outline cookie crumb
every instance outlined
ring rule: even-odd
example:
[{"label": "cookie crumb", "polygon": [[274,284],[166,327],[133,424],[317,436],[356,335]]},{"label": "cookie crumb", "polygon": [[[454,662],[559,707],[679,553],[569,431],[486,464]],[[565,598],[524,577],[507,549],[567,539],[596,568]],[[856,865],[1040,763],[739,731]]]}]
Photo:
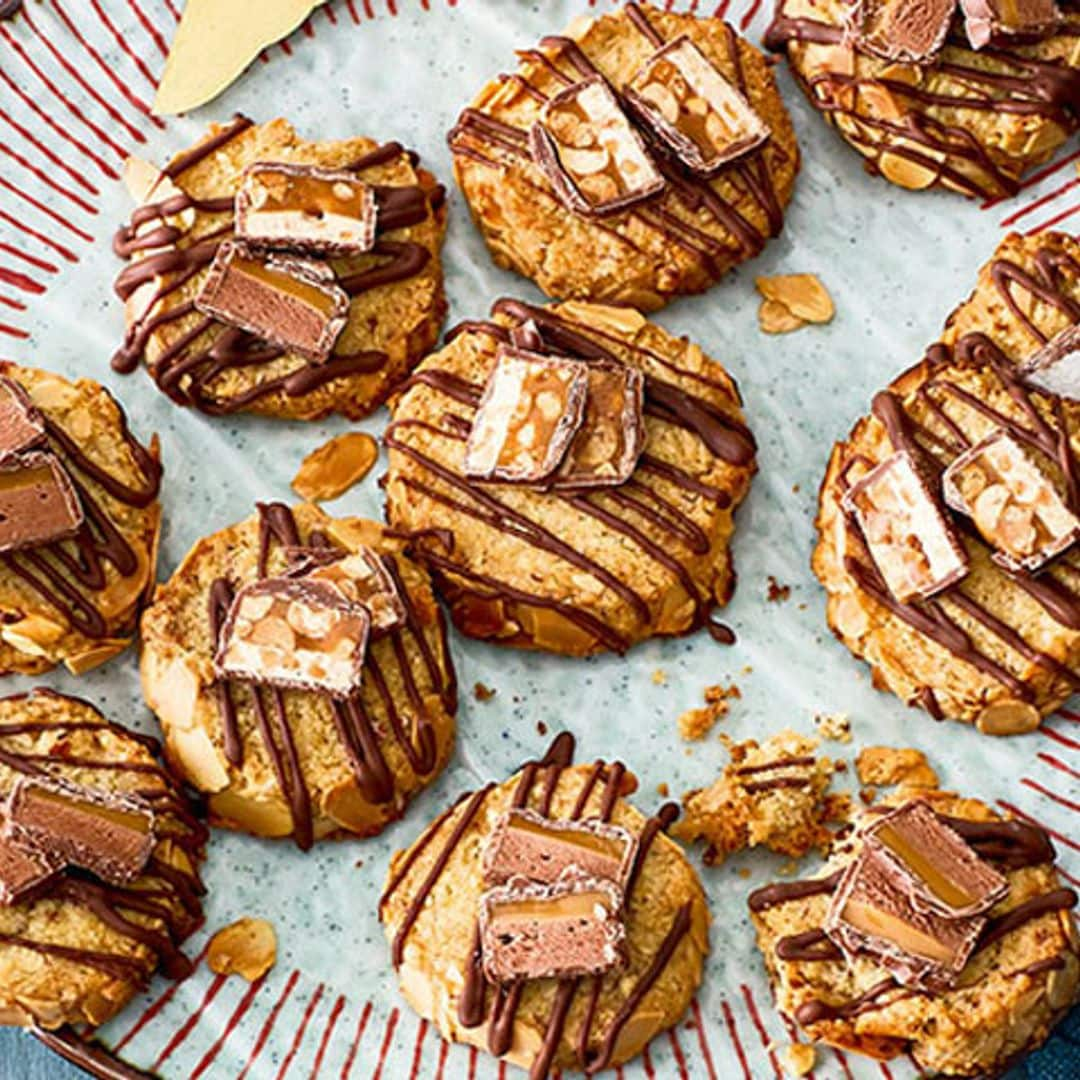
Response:
[{"label": "cookie crumb", "polygon": [[651,678],[653,684],[660,686],[666,686],[668,682],[668,677],[666,671],[660,668],[658,668],[653,671]]},{"label": "cookie crumb", "polygon": [[207,955],[207,963],[211,971],[220,975],[238,974],[249,982],[254,982],[266,974],[275,965],[277,944],[273,926],[263,919],[245,917],[217,931],[210,940]]},{"label": "cookie crumb", "polygon": [[812,1072],[816,1064],[816,1051],[814,1046],[809,1044],[794,1043],[786,1046],[782,1051],[783,1062],[785,1071],[791,1076],[802,1077]]},{"label": "cookie crumb", "polygon": [[669,795],[670,791],[669,785],[665,782],[660,782],[657,786],[656,790],[659,795],[666,798]]},{"label": "cookie crumb", "polygon": [[822,713],[815,716],[814,721],[819,734],[825,739],[845,744],[850,743],[852,739],[850,719],[848,715],[843,713]]},{"label": "cookie crumb", "polygon": [[861,787],[858,793],[861,801],[868,806],[873,804],[877,796],[877,791],[876,787],[870,786]]},{"label": "cookie crumb", "polygon": [[740,867],[737,872],[739,877],[745,880],[751,877],[752,871],[747,867]]},{"label": "cookie crumb", "polygon": [[768,575],[767,601],[771,603],[785,602],[790,598],[791,592],[791,586],[780,584],[774,575]]},{"label": "cookie crumb", "polygon": [[881,746],[871,746],[861,750],[856,759],[856,769],[860,782],[865,785],[891,786],[901,784],[914,787],[937,788],[939,784],[937,775],[922,752],[913,748],[896,748]]},{"label": "cookie crumb", "polygon": [[730,700],[741,698],[741,692],[738,686],[733,683],[728,686],[715,685],[706,687],[704,694],[705,706],[688,710],[682,713],[677,721],[681,737],[687,741],[699,740],[710,732],[716,722],[728,714]]},{"label": "cookie crumb", "polygon": [[543,720],[538,720],[536,726],[538,734],[542,737],[547,735],[549,730],[547,725]]},{"label": "cookie crumb", "polygon": [[478,680],[474,686],[474,697],[481,702],[486,702],[491,700],[496,695],[497,690],[488,686]]}]

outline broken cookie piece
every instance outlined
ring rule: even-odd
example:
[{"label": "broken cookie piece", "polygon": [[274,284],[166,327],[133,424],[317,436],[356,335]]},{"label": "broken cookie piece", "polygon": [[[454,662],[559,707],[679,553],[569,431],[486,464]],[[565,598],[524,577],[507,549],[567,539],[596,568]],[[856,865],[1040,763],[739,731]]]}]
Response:
[{"label": "broken cookie piece", "polygon": [[1035,41],[1052,33],[1061,21],[1062,14],[1055,0],[960,0],[966,35],[972,47],[977,50],[989,45],[1015,45]]},{"label": "broken cookie piece", "polygon": [[25,389],[16,381],[6,376],[0,376],[0,460],[6,459],[41,444],[45,439],[45,425],[43,416],[33,404]]},{"label": "broken cookie piece", "polygon": [[59,459],[51,453],[43,451],[32,451],[0,460],[0,552],[13,551],[45,544],[72,536],[79,530],[84,520],[82,505],[69,476]]},{"label": "broken cookie piece", "polygon": [[378,552],[366,547],[358,551],[310,570],[304,580],[329,583],[347,601],[361,604],[369,612],[372,635],[387,633],[405,624],[406,608],[393,579]]},{"label": "broken cookie piece", "polygon": [[4,830],[0,827],[0,906],[9,906],[34,898],[53,881],[64,865],[64,860],[54,853],[31,847],[23,847],[4,834]]},{"label": "broken cookie piece", "polygon": [[917,3],[910,0],[857,0],[852,10],[847,34],[857,47],[888,60],[919,63],[931,60],[940,51],[946,40],[956,4],[954,0],[923,0]]},{"label": "broken cookie piece", "polygon": [[922,752],[913,748],[896,748],[885,746],[868,746],[859,751],[856,761],[856,771],[860,782],[866,785],[888,786],[903,785],[908,787],[937,788],[939,783],[937,775]]},{"label": "broken cookie piece", "polygon": [[1060,332],[1022,364],[1020,370],[1025,382],[1037,389],[1075,401],[1080,401],[1080,324],[1075,324]]}]

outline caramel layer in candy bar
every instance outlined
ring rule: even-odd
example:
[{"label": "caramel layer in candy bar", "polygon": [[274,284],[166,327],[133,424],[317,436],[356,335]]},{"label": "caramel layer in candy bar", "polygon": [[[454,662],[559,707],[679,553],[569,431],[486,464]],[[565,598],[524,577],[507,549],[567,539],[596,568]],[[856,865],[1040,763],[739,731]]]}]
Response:
[{"label": "caramel layer in candy bar", "polygon": [[1021,371],[1025,382],[1037,389],[1075,401],[1080,401],[1080,323],[1069,327],[1057,335],[1022,364]]},{"label": "caramel layer in candy bar", "polygon": [[81,503],[67,473],[59,459],[53,454],[40,451],[32,451],[0,460],[0,551],[11,551],[40,545],[71,536],[78,531],[84,519]]},{"label": "caramel layer in candy bar", "polygon": [[464,465],[465,475],[472,477],[530,483],[546,480],[559,466],[583,420],[588,383],[587,366],[582,362],[500,345],[467,442]]},{"label": "caramel layer in candy bar", "polygon": [[626,87],[624,94],[636,113],[688,168],[699,174],[708,175],[759,146],[769,138],[770,130],[745,97],[702,53],[685,35],[673,40],[650,57]]},{"label": "caramel layer in candy bar", "polygon": [[549,819],[529,809],[513,809],[500,818],[487,843],[483,859],[485,885],[501,885],[518,876],[549,885],[557,882],[568,868],[573,867],[590,877],[608,880],[623,890],[637,849],[637,839],[624,828],[595,820],[573,821]]},{"label": "caramel layer in candy bar", "polygon": [[949,918],[915,907],[910,893],[897,886],[895,873],[875,847],[867,845],[858,857],[848,866],[832,899],[824,924],[827,935],[850,960],[861,954],[868,954],[903,986],[940,992],[950,988],[962,970],[986,921],[984,916]]},{"label": "caramel layer in candy bar", "polygon": [[1061,20],[1061,12],[1054,0],[961,0],[960,6],[964,16],[965,32],[973,49],[979,49],[989,44],[1013,44],[1037,40],[1054,32]]},{"label": "caramel layer in candy bar", "polygon": [[64,865],[63,859],[49,852],[20,846],[0,830],[0,906],[7,906],[36,898],[50,885]]},{"label": "caramel layer in candy bar", "polygon": [[43,417],[21,385],[10,377],[0,376],[0,460],[7,458],[45,442],[45,426]]},{"label": "caramel layer in candy bar", "polygon": [[917,909],[955,918],[985,913],[1008,892],[1008,881],[979,857],[957,833],[941,822],[929,805],[921,801],[911,801],[888,813],[865,829],[864,843],[875,848],[881,856],[881,863],[899,890],[905,892]]},{"label": "caramel layer in candy bar", "polygon": [[847,31],[850,39],[858,48],[887,59],[908,62],[920,62],[932,59],[944,45],[955,8],[955,0],[857,0],[852,9]]},{"label": "caramel layer in candy bar", "polygon": [[34,776],[20,779],[13,790],[6,809],[5,835],[15,843],[31,851],[39,851],[90,872],[108,883],[125,884],[137,877],[145,867],[155,844],[155,815],[149,806],[137,798],[74,784],[64,780]]},{"label": "caramel layer in candy bar", "polygon": [[370,251],[376,234],[377,207],[374,190],[348,171],[326,169],[315,166],[284,163],[256,163],[245,171],[236,199],[235,234],[253,246],[286,249],[325,255],[348,256]]},{"label": "caramel layer in candy bar", "polygon": [[643,398],[644,377],[640,371],[622,364],[590,363],[587,370],[588,384],[583,419],[550,486],[559,489],[583,489],[617,485],[625,481],[632,475],[644,445]]},{"label": "caramel layer in candy bar", "polygon": [[890,592],[902,602],[931,596],[963,579],[969,569],[967,556],[948,520],[932,494],[920,467],[908,452],[900,451],[886,459],[849,488],[842,500],[843,508],[855,515],[870,553]]},{"label": "caramel layer in candy bar", "polygon": [[324,263],[274,254],[262,255],[238,241],[227,241],[220,246],[195,304],[198,309],[229,325],[240,328],[269,342],[318,362],[326,361],[348,319],[349,297],[337,284],[332,270]]},{"label": "caramel layer in candy bar", "polygon": [[480,926],[483,968],[489,981],[502,984],[523,980],[599,975],[625,963],[625,929],[620,916],[622,892],[608,881],[585,876],[569,876],[553,884],[540,884],[518,877],[481,895]]},{"label": "caramel layer in candy bar", "polygon": [[244,586],[236,594],[223,627],[214,665],[219,676],[289,688],[321,692],[344,699],[360,690],[370,624],[370,614],[361,604],[345,599],[335,586],[306,579],[270,578]]},{"label": "caramel layer in candy bar", "polygon": [[1080,540],[1080,519],[1066,504],[1043,462],[1035,458],[1006,429],[998,429],[954,460],[943,475],[943,489],[948,505],[970,517],[980,534],[995,550],[993,559],[1012,570],[1036,571]]},{"label": "caramel layer in candy bar", "polygon": [[335,588],[345,600],[361,604],[369,611],[372,634],[383,634],[398,628],[404,624],[406,616],[405,606],[393,580],[383,563],[378,553],[368,548],[363,548],[358,552],[309,571],[304,580],[324,582]]},{"label": "caramel layer in candy bar", "polygon": [[548,178],[562,202],[572,211],[584,215],[599,216],[616,213],[660,191],[666,183],[649,154],[641,137],[631,124],[612,91],[601,77],[596,76],[566,88],[546,102],[537,121],[529,131],[530,149],[534,160]]}]

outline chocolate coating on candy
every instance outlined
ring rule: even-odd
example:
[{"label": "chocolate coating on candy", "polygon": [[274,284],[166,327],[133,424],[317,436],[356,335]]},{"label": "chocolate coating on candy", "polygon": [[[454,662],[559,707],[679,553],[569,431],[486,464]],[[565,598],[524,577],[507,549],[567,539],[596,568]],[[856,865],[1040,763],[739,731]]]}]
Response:
[{"label": "chocolate coating on candy", "polygon": [[889,60],[923,62],[932,59],[945,44],[957,0],[858,0],[853,7],[847,32],[858,47]]},{"label": "chocolate coating on candy", "polygon": [[0,905],[11,905],[32,899],[47,889],[64,865],[64,860],[55,853],[32,847],[22,846],[6,835],[0,825]]},{"label": "chocolate coating on candy", "polygon": [[72,536],[80,529],[84,520],[83,508],[69,476],[59,458],[50,452],[33,451],[0,460],[0,553],[36,547]]},{"label": "chocolate coating on candy", "polygon": [[1080,401],[1080,324],[1075,324],[1063,330],[1022,363],[1020,370],[1025,382],[1036,389],[1055,394],[1074,401]]},{"label": "chocolate coating on candy", "polygon": [[42,444],[46,438],[44,418],[22,386],[10,377],[0,375],[0,461]]},{"label": "chocolate coating on candy", "polygon": [[977,50],[989,45],[1029,42],[1052,33],[1061,22],[1061,12],[1055,0],[960,0],[966,34],[971,46]]}]

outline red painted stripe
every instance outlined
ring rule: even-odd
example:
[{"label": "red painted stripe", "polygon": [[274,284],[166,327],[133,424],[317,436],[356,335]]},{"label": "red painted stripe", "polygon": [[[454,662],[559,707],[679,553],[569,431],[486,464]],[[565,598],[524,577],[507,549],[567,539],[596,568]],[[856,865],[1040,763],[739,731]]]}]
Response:
[{"label": "red painted stripe", "polygon": [[354,24],[359,24],[360,20],[358,12],[356,10],[354,0],[346,0],[346,5]]},{"label": "red painted stripe", "polygon": [[235,1007],[233,1012],[218,1037],[202,1057],[187,1080],[197,1080],[210,1066],[213,1062],[233,1031],[237,1028],[264,984],[265,976],[251,983]]},{"label": "red painted stripe", "polygon": [[445,1040],[440,1040],[440,1048],[436,1071],[433,1080],[443,1080],[445,1065],[449,1050],[450,1044]]},{"label": "red painted stripe", "polygon": [[39,295],[45,292],[45,286],[21,272],[0,267],[0,280],[24,291]]},{"label": "red painted stripe", "polygon": [[51,218],[68,229],[71,233],[88,242],[92,242],[93,236],[76,226],[65,217],[12,183],[0,175],[0,186],[6,189],[24,200],[40,212]]},{"label": "red painted stripe", "polygon": [[478,1052],[476,1046],[469,1046],[468,1080],[475,1080]]},{"label": "red painted stripe", "polygon": [[643,1068],[646,1076],[650,1080],[654,1080],[656,1073],[651,1057],[650,1047],[647,1044],[642,1050],[641,1056]]},{"label": "red painted stripe", "polygon": [[761,7],[762,0],[753,0],[752,4],[740,21],[739,25],[741,30],[745,32]]},{"label": "red painted stripe", "polygon": [[0,108],[0,118],[10,126],[27,142],[40,152],[44,157],[92,195],[100,195],[99,189],[88,180],[85,175],[66,162],[30,130],[22,125],[4,110]]},{"label": "red painted stripe", "polygon": [[1025,786],[1039,793],[1070,810],[1080,813],[1080,804],[1054,792],[1047,788],[1037,781],[1024,777],[1020,782]]},{"label": "red painted stripe", "polygon": [[[1080,149],[1032,174],[1020,185],[1019,191],[1026,190],[1058,172],[1072,162],[1080,158]],[[1005,201],[1007,197],[1001,197],[987,200],[981,205],[981,209],[988,209]]]},{"label": "red painted stripe", "polygon": [[347,1080],[356,1056],[358,1047],[368,1023],[373,1007],[372,1002],[368,1001],[365,1005],[359,1018],[353,1040],[341,1071],[339,1080]]},{"label": "red painted stripe", "polygon": [[725,18],[730,4],[730,0],[721,0],[714,12],[712,17],[719,18]]},{"label": "red painted stripe", "polygon": [[1066,879],[1069,883],[1075,887],[1080,888],[1080,877],[1074,876],[1066,870],[1059,864],[1055,864],[1054,871]]},{"label": "red painted stripe", "polygon": [[767,1054],[775,1076],[779,1080],[783,1080],[783,1075],[771,1045],[771,1041],[762,1021],[760,1014],[749,987],[747,984],[741,984],[740,988],[745,1001],[753,1024],[757,1032],[763,1048]]},{"label": "red painted stripe", "polygon": [[387,0],[387,8],[389,15],[396,17],[398,13],[396,2],[396,0]]},{"label": "red painted stripe", "polygon": [[685,1056],[677,1037],[676,1030],[673,1028],[668,1029],[668,1036],[681,1080],[689,1080],[689,1075]]},{"label": "red painted stripe", "polygon": [[753,1080],[752,1074],[749,1068],[745,1052],[738,1034],[733,1013],[726,999],[721,999],[720,1005],[730,1037],[738,1059],[742,1068],[745,1080]]},{"label": "red painted stripe", "polygon": [[5,141],[0,141],[0,150],[24,169],[48,187],[69,200],[86,213],[93,215],[98,215],[98,209],[80,196],[54,179],[51,175],[39,168],[12,148]]},{"label": "red painted stripe", "polygon": [[136,0],[127,0],[127,6],[135,15],[140,24],[165,58],[168,53],[168,47],[163,36],[149,19]]},{"label": "red painted stripe", "polygon": [[1047,193],[1005,218],[1000,223],[1001,227],[1008,227],[1023,217],[1056,198],[1066,191],[1080,184],[1080,178],[1073,178],[1057,188]]},{"label": "red painted stripe", "polygon": [[172,0],[164,0],[165,5],[176,22],[180,22],[181,15],[180,11]]},{"label": "red painted stripe", "polygon": [[302,1015],[301,1021],[293,1040],[277,1074],[276,1080],[282,1080],[287,1073],[301,1045],[315,1009],[321,999],[324,989],[324,984],[319,982]]},{"label": "red painted stripe", "polygon": [[893,1080],[891,1071],[885,1062],[879,1062],[880,1070],[885,1080]]},{"label": "red painted stripe", "polygon": [[21,301],[4,295],[0,295],[0,303],[1,303],[15,310],[24,311],[27,309],[27,305]]},{"label": "red painted stripe", "polygon": [[[113,21],[101,5],[100,0],[90,0],[91,5],[103,24],[112,35],[118,46],[129,58],[140,74],[156,89],[159,83],[158,79],[149,68],[139,53],[131,46],[126,37],[118,29]],[[160,118],[155,118],[155,122],[161,123]]]},{"label": "red painted stripe", "polygon": [[718,1080],[706,1034],[705,1025],[698,1000],[694,998],[691,1004],[691,1008],[703,1060],[705,1064],[709,1080]]},{"label": "red painted stripe", "polygon": [[1025,235],[1030,236],[1036,235],[1055,226],[1067,218],[1080,211],[1080,202],[1070,208],[1045,221],[1029,230]]},{"label": "red painted stripe", "polygon": [[364,11],[367,18],[370,19],[374,19],[375,17],[374,11],[372,7],[372,0],[363,0]]},{"label": "red painted stripe", "polygon": [[1049,727],[1045,723],[1038,729],[1040,733],[1071,749],[1080,750],[1080,743],[1063,735],[1054,729]]},{"label": "red painted stripe", "polygon": [[68,261],[74,263],[79,261],[78,256],[69,249],[42,233],[25,224],[20,220],[13,217],[0,207],[0,220],[6,221],[26,234],[41,242],[55,251]]},{"label": "red painted stripe", "polygon": [[0,323],[0,333],[22,340],[29,338],[29,333],[23,329],[4,323]]},{"label": "red painted stripe", "polygon": [[49,273],[59,273],[59,267],[47,261],[36,256],[23,251],[4,241],[0,241],[0,251],[4,251],[21,259],[30,265]]},{"label": "red painted stripe", "polygon": [[1080,723],[1080,714],[1069,709],[1062,708],[1058,710],[1056,715],[1061,718],[1077,723]]},{"label": "red painted stripe", "polygon": [[[410,1080],[417,1080],[422,1057],[422,1051],[428,1028],[428,1021],[425,1019],[421,1019],[418,1025],[416,1041],[415,1041],[410,1074]],[[500,1061],[500,1065],[505,1064]]]},{"label": "red painted stripe", "polygon": [[247,1061],[237,1080],[243,1080],[261,1053],[282,1008],[290,996],[299,978],[299,971],[293,969],[282,991],[267,1017],[261,1029],[253,1046]]},{"label": "red painted stripe", "polygon": [[388,1053],[391,1045],[394,1032],[400,1016],[400,1010],[395,1006],[389,1014],[378,1058],[377,1066],[372,1076],[372,1080],[381,1080]]},{"label": "red painted stripe", "polygon": [[1058,758],[1044,752],[1039,752],[1036,756],[1040,760],[1054,768],[1076,779],[1080,779],[1080,772],[1063,762]]},{"label": "red painted stripe", "polygon": [[186,1039],[198,1023],[202,1015],[216,997],[228,976],[220,974],[214,976],[208,985],[200,1004],[166,1044],[152,1064],[151,1071],[156,1073],[164,1063]]},{"label": "red painted stripe", "polygon": [[315,1080],[320,1070],[332,1034],[345,1003],[344,995],[339,995],[334,1004],[330,1013],[315,1057],[310,1075],[310,1080]]},{"label": "red painted stripe", "polygon": [[324,4],[322,9],[331,25],[337,25],[337,16],[333,9],[333,2]]},{"label": "red painted stripe", "polygon": [[839,1063],[844,1073],[847,1080],[854,1080],[850,1067],[847,1060],[846,1054],[841,1050],[834,1048],[833,1052]]},{"label": "red painted stripe", "polygon": [[1080,851],[1080,843],[1050,828],[1029,814],[1021,810],[1010,803],[999,799],[996,803],[1017,817],[1041,828],[1056,840],[1075,850]]}]

